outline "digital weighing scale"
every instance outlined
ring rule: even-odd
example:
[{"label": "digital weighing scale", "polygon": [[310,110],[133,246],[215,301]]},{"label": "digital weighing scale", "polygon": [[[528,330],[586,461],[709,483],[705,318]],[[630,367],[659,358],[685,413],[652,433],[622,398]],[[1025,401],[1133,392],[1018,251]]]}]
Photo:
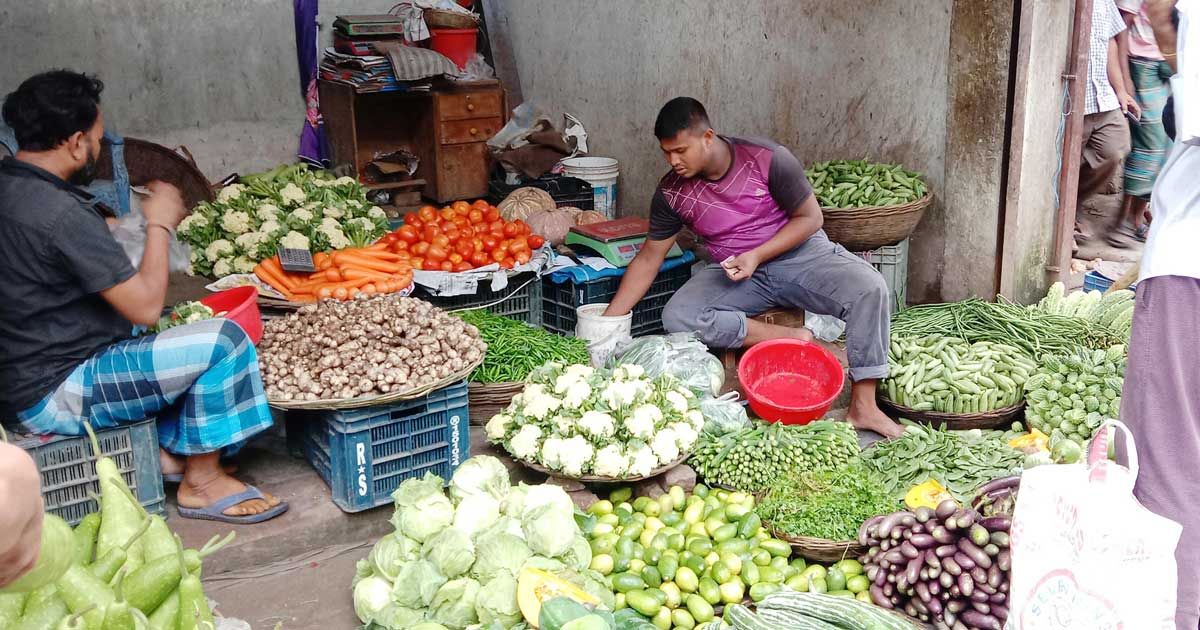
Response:
[{"label": "digital weighing scale", "polygon": [[[617,267],[626,267],[641,249],[649,232],[649,220],[642,218],[628,217],[622,219],[571,227],[565,239],[565,244],[584,247],[598,254]],[[666,255],[670,258],[683,255],[682,249],[675,243]]]}]

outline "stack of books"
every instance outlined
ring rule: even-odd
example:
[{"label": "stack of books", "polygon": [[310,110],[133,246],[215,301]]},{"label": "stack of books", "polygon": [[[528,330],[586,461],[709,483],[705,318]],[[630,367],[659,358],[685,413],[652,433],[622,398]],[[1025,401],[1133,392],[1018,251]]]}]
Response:
[{"label": "stack of books", "polygon": [[430,91],[432,86],[429,81],[400,81],[396,80],[391,64],[386,56],[345,54],[337,51],[333,48],[326,48],[324,59],[320,66],[320,79],[345,84],[354,87],[356,91],[362,93],[377,92]]}]

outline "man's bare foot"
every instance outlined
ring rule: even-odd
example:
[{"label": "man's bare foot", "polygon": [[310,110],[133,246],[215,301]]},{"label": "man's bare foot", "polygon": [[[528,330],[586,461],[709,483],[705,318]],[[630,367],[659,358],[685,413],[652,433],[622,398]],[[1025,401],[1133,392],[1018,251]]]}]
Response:
[{"label": "man's bare foot", "polygon": [[872,431],[886,438],[894,438],[900,436],[904,431],[903,427],[894,421],[877,407],[872,410],[866,410],[856,409],[853,404],[847,413],[847,419],[856,429]]},{"label": "man's bare foot", "polygon": [[[210,480],[199,484],[191,484],[186,476],[177,493],[177,499],[180,506],[191,508],[201,508],[211,505],[221,499],[241,492],[246,489],[246,484],[222,472]],[[248,516],[264,512],[280,503],[279,499],[268,493],[264,492],[266,500],[254,499],[243,502],[226,509],[223,513],[229,516]]]},{"label": "man's bare foot", "polygon": [[809,329],[801,327],[802,328],[793,328],[794,334],[794,338],[798,339],[803,341],[810,342],[814,341],[814,335]]}]

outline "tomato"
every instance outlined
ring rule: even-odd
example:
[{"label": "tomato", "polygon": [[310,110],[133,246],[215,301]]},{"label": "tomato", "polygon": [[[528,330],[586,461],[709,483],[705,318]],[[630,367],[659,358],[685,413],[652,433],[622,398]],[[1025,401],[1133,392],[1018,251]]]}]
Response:
[{"label": "tomato", "polygon": [[449,237],[444,234],[442,234],[435,237],[429,241],[432,246],[438,246],[444,249],[449,247],[450,241]]},{"label": "tomato", "polygon": [[397,240],[390,245],[390,249],[397,253],[407,251],[409,247],[409,243],[403,240]]},{"label": "tomato", "polygon": [[518,238],[511,241],[508,247],[508,251],[514,255],[520,251],[530,252],[530,249],[524,240]]},{"label": "tomato", "polygon": [[488,227],[490,232],[503,234],[504,226],[504,222],[500,220],[496,220],[489,223]]},{"label": "tomato", "polygon": [[514,258],[518,264],[524,264],[529,262],[532,256],[531,252],[527,250],[523,250],[515,253]]},{"label": "tomato", "polygon": [[472,241],[467,239],[460,239],[454,246],[454,251],[465,258],[471,256],[475,251],[474,245]]},{"label": "tomato", "polygon": [[413,269],[422,269],[425,258],[417,256],[414,256],[409,259],[409,263]]},{"label": "tomato", "polygon": [[528,224],[522,220],[519,219],[513,222],[517,226],[518,234],[524,235],[528,235],[533,232]]},{"label": "tomato", "polygon": [[482,237],[478,236],[472,238],[471,241],[474,251],[478,252],[484,250],[484,245]]},{"label": "tomato", "polygon": [[435,225],[426,225],[422,231],[421,238],[420,240],[427,242],[432,242],[434,238],[443,232]]},{"label": "tomato", "polygon": [[456,229],[453,229],[445,232],[444,237],[448,239],[451,244],[455,243],[460,240],[461,240],[462,236],[460,231]]},{"label": "tomato", "polygon": [[421,241],[412,245],[410,251],[417,256],[421,257],[425,257],[428,252],[430,247],[429,243],[425,241]]},{"label": "tomato", "polygon": [[473,210],[486,211],[490,204],[484,199],[478,199],[471,204],[471,207]]},{"label": "tomato", "polygon": [[419,224],[423,223],[418,213],[414,212],[410,212],[405,214],[403,218],[404,225],[409,225],[415,227],[419,230]]},{"label": "tomato", "polygon": [[429,245],[427,259],[439,262],[446,260],[448,253],[445,247],[435,244]]},{"label": "tomato", "polygon": [[454,265],[452,270],[455,272],[459,272],[468,271],[472,269],[472,264],[467,262],[463,261],[465,262],[460,262]]},{"label": "tomato", "polygon": [[428,223],[434,221],[437,213],[435,207],[427,205],[421,207],[418,212],[418,215],[422,223]]},{"label": "tomato", "polygon": [[545,242],[544,238],[538,235],[531,235],[527,237],[526,241],[529,247],[534,250],[538,249],[543,246]]},{"label": "tomato", "polygon": [[490,252],[491,260],[495,262],[500,262],[505,259],[508,255],[507,251],[498,247]]},{"label": "tomato", "polygon": [[487,265],[491,262],[490,258],[486,252],[478,251],[471,255],[470,261],[474,267],[479,267]]},{"label": "tomato", "polygon": [[439,224],[439,228],[444,232],[454,227],[458,227],[451,221],[441,221]]},{"label": "tomato", "polygon": [[516,263],[514,259],[510,258],[506,258],[500,261],[500,266],[504,269],[510,270],[514,268]]},{"label": "tomato", "polygon": [[482,223],[484,216],[483,212],[478,209],[472,209],[468,214],[467,218],[471,225]]},{"label": "tomato", "polygon": [[437,271],[441,270],[441,263],[437,261],[431,259],[427,259],[423,262],[422,269],[428,271]]},{"label": "tomato", "polygon": [[502,231],[505,236],[510,238],[515,236],[518,234],[519,230],[518,226],[514,223],[507,223],[502,226]]},{"label": "tomato", "polygon": [[468,229],[471,224],[468,218],[463,216],[458,216],[453,221],[456,226],[461,230]]},{"label": "tomato", "polygon": [[445,272],[449,272],[453,270],[453,264],[448,261],[442,261],[440,264],[440,270]]},{"label": "tomato", "polygon": [[440,220],[452,222],[457,215],[454,209],[447,207],[445,207],[439,213]]},{"label": "tomato", "polygon": [[396,234],[400,240],[410,245],[420,240],[420,234],[418,233],[418,229],[410,225],[404,225],[397,230]]},{"label": "tomato", "polygon": [[502,239],[497,243],[497,248],[501,249],[507,252],[512,241],[509,239]]},{"label": "tomato", "polygon": [[484,215],[485,220],[490,223],[495,221],[500,220],[501,216],[499,209],[493,206],[490,206],[487,211]]},{"label": "tomato", "polygon": [[482,238],[482,244],[484,249],[490,251],[496,248],[500,241],[501,240],[492,235],[488,234]]},{"label": "tomato", "polygon": [[399,261],[404,262],[410,261],[411,257],[410,253],[407,251],[398,251],[396,253]]},{"label": "tomato", "polygon": [[393,243],[397,241],[399,237],[397,233],[393,232],[389,232],[380,238],[378,242],[389,244]]},{"label": "tomato", "polygon": [[456,265],[464,261],[464,257],[456,252],[452,252],[447,256],[447,260]]}]

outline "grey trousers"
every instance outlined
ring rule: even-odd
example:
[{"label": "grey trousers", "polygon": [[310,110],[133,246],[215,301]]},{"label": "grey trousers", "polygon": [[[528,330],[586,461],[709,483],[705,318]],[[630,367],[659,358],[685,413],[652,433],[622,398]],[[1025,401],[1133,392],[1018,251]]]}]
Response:
[{"label": "grey trousers", "polygon": [[890,326],[891,294],[882,276],[869,263],[829,240],[823,231],[819,232],[798,247],[759,267],[751,278],[738,282],[731,281],[719,264],[709,264],[674,294],[663,311],[664,328],[670,332],[696,332],[708,346],[720,348],[741,348],[746,334],[747,318],[774,308],[802,309],[807,312],[834,316],[845,321],[848,357],[851,380],[883,379],[888,373],[887,356]]}]

